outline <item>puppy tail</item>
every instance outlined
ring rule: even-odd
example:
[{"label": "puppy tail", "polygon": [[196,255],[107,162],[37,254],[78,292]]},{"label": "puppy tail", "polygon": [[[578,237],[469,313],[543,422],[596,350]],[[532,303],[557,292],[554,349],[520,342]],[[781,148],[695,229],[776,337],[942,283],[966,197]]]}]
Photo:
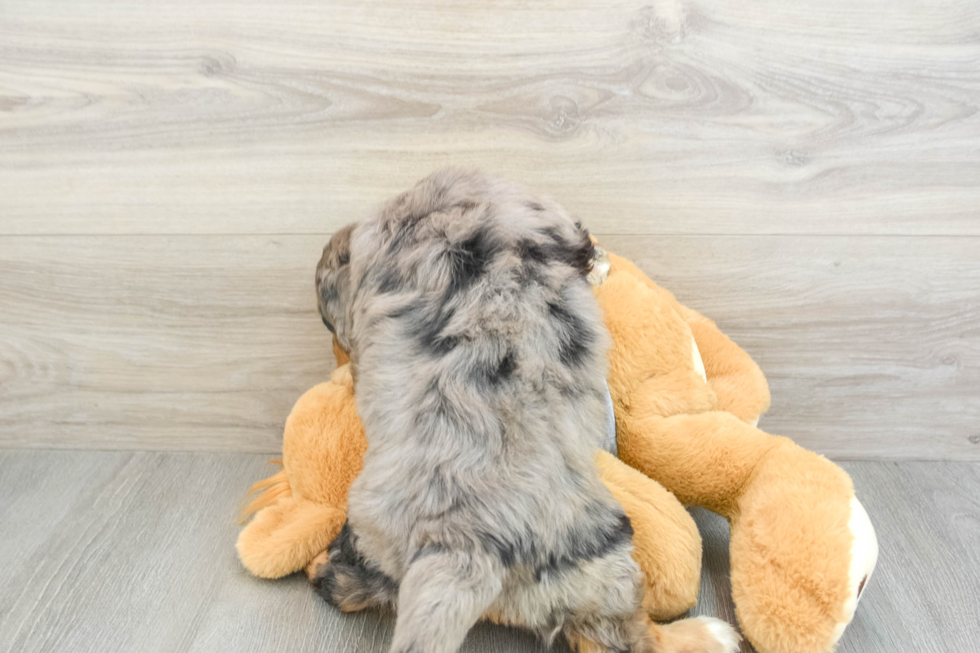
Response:
[{"label": "puppy tail", "polygon": [[651,621],[647,625],[648,653],[734,653],[738,651],[741,638],[733,628],[724,621],[707,617],[697,617],[680,620],[669,624],[657,624]]}]

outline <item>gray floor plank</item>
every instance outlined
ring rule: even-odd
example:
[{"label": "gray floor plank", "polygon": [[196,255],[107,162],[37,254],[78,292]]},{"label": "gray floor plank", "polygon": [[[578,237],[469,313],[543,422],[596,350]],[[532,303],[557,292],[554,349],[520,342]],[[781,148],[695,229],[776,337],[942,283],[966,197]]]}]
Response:
[{"label": "gray floor plank", "polygon": [[[300,576],[273,582],[254,579],[241,568],[232,549],[239,528],[232,521],[244,488],[266,472],[264,455],[242,454],[0,450],[0,554],[6,563],[0,569],[0,651],[32,653],[51,651],[231,652],[236,651],[385,651],[391,635],[391,618],[373,613],[341,617],[318,599]],[[878,570],[840,647],[840,652],[968,651],[979,636],[975,606],[980,593],[980,463],[848,462],[847,467],[879,532],[882,552]],[[723,519],[701,510],[693,510],[706,541],[701,600],[695,612],[734,620],[728,577],[727,526]],[[529,634],[482,624],[469,637],[463,651],[542,651]]]}]

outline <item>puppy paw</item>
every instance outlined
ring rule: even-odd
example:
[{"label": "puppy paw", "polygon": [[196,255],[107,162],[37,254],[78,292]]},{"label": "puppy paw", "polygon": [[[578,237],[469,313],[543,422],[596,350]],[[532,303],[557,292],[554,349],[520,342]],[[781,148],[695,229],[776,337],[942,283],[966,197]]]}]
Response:
[{"label": "puppy paw", "polygon": [[660,644],[660,653],[736,653],[739,648],[740,637],[734,629],[724,621],[707,617],[697,617],[682,620],[658,627],[660,631],[657,639]]},{"label": "puppy paw", "polygon": [[307,577],[311,583],[315,581],[318,575],[318,572],[320,568],[328,563],[328,554],[327,550],[324,550],[313,559],[307,566],[305,570]]},{"label": "puppy paw", "polygon": [[707,617],[698,617],[696,619],[702,622],[716,641],[716,646],[710,649],[714,653],[732,653],[738,650],[741,637],[732,626],[724,621],[718,619]]}]

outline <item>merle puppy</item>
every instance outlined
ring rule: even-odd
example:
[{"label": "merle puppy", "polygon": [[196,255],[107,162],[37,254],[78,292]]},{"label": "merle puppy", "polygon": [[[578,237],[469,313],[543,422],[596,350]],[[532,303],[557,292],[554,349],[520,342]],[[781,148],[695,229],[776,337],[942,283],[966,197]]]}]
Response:
[{"label": "merle puppy", "polygon": [[382,605],[397,608],[393,653],[453,653],[480,617],[532,629],[549,643],[560,633],[581,653],[612,651],[680,651],[726,653],[735,649],[736,636],[725,623],[701,618],[658,627],[640,609],[641,572],[631,556],[631,523],[599,479],[592,456],[605,428],[605,351],[609,343],[597,303],[586,280],[594,250],[587,231],[554,202],[507,181],[474,172],[448,170],[434,174],[386,204],[375,217],[339,231],[326,246],[316,274],[321,317],[350,356],[359,410],[369,443],[362,472],[349,491],[348,522],[314,577],[319,593],[344,612]]}]

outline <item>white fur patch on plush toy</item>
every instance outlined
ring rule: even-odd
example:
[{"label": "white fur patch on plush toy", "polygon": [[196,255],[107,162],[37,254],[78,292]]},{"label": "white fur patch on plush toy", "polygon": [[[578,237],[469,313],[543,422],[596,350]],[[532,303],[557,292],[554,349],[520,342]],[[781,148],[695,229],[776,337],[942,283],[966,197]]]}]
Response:
[{"label": "white fur patch on plush toy", "polygon": [[855,496],[850,502],[851,512],[848,527],[854,538],[851,549],[851,561],[849,569],[849,597],[843,607],[843,620],[838,623],[833,636],[833,643],[836,644],[853,618],[860,598],[867,583],[875,568],[878,555],[878,544],[873,526],[865,509]]},{"label": "white fur patch on plush toy", "polygon": [[706,370],[697,344],[692,336],[691,342],[692,348],[692,358],[695,372],[699,375],[706,384],[707,382]]}]

